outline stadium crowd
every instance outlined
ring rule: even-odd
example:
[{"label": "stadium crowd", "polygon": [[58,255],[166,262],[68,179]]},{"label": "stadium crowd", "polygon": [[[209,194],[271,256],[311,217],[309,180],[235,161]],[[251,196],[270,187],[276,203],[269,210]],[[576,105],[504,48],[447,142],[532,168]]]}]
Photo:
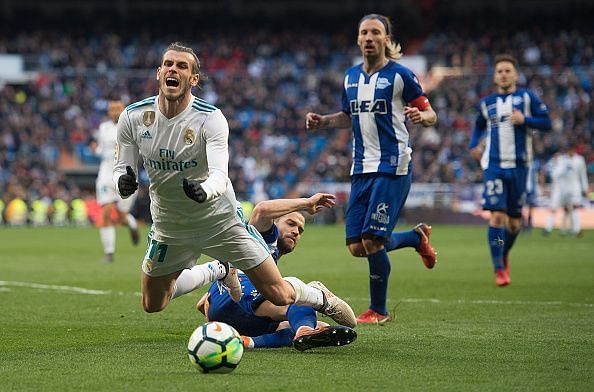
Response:
[{"label": "stadium crowd", "polygon": [[[438,74],[430,74],[425,80],[430,89],[430,101],[439,114],[439,121],[435,127],[423,129],[419,127],[411,130],[415,182],[464,184],[480,182],[482,173],[478,165],[469,155],[467,147],[477,112],[475,106],[479,99],[492,91],[491,77],[493,53],[511,53],[519,60],[522,74],[520,84],[538,92],[550,109],[553,122],[553,133],[535,133],[534,158],[542,169],[555,152],[572,142],[577,144],[579,154],[584,155],[589,166],[589,173],[594,173],[594,103],[592,99],[592,89],[594,85],[594,34],[580,34],[576,31],[545,35],[537,31],[520,31],[508,38],[487,34],[472,40],[451,34],[431,35],[427,39],[419,52],[428,58],[432,66],[448,67],[454,76],[442,77]],[[335,138],[316,165],[315,174],[308,179],[312,182],[341,180],[347,182],[350,165],[349,134]]]},{"label": "stadium crowd", "polygon": [[[312,183],[348,181],[350,166],[350,132],[344,130],[305,132],[304,114],[313,107],[324,113],[340,109],[340,89],[344,71],[359,54],[350,33],[321,34],[315,31],[294,31],[274,32],[264,29],[249,32],[236,30],[198,34],[186,41],[197,50],[207,79],[196,94],[220,107],[230,122],[230,175],[239,199],[256,201],[288,195],[298,182]],[[130,103],[155,93],[156,83],[147,83],[147,76],[153,74],[165,45],[179,37],[170,37],[162,32],[69,34],[43,29],[0,36],[0,52],[22,54],[35,77],[25,83],[3,85],[0,90],[0,197],[6,204],[15,197],[25,201],[90,198],[92,194],[64,175],[62,169],[68,165],[78,167],[97,163],[88,148],[89,141],[105,114],[106,98],[116,92]],[[476,114],[474,104],[491,90],[492,55],[507,51],[519,58],[522,75],[521,83],[536,91],[549,107],[553,121],[553,132],[535,135],[535,158],[543,164],[567,142],[576,142],[579,153],[585,156],[590,173],[594,173],[593,131],[594,35],[590,32],[566,31],[551,33],[535,30],[515,32],[505,36],[488,33],[472,36],[444,33],[426,36],[415,54],[425,55],[429,66],[448,67],[450,74],[444,77],[434,69],[422,80],[440,119],[434,128],[411,128],[415,182],[464,184],[481,182],[481,171],[468,153],[467,147]],[[403,39],[404,53],[411,55]]]}]

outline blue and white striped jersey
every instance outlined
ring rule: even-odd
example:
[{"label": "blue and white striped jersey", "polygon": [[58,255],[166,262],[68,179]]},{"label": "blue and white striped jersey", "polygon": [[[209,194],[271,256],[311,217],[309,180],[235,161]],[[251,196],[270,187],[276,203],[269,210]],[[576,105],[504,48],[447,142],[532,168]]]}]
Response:
[{"label": "blue and white striped jersey", "polygon": [[[469,148],[475,147],[486,130],[485,147],[481,160],[481,166],[483,170],[499,168],[503,169],[518,168],[527,168],[532,159],[532,140],[531,129],[549,130],[551,123],[546,105],[531,91],[527,89],[518,89],[514,92],[509,94],[491,94],[480,101],[478,109],[479,113],[476,120],[475,126]],[[525,117],[525,124],[515,126],[511,123],[510,118],[513,109],[521,111]]]},{"label": "blue and white striped jersey", "polygon": [[353,162],[351,174],[372,173],[380,172],[401,175],[407,174],[412,151],[409,142],[409,134],[405,124],[404,106],[423,96],[425,104],[421,107],[414,105],[422,109],[429,106],[422,89],[413,71],[391,60],[385,66],[370,76],[365,72],[362,64],[351,67],[345,74],[342,99],[342,110],[352,118],[353,140]]}]

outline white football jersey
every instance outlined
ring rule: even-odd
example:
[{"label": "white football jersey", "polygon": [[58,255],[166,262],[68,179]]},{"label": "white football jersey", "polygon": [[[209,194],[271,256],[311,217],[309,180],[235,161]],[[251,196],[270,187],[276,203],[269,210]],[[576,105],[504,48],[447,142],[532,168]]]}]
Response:
[{"label": "white football jersey", "polygon": [[[150,182],[149,190],[154,228],[171,244],[176,243],[171,239],[182,239],[224,230],[237,222],[235,195],[228,176],[228,140],[229,130],[227,120],[219,109],[203,100],[193,96],[188,106],[175,117],[168,119],[158,109],[158,97],[154,96],[130,105],[125,110],[120,116],[117,128],[116,164],[114,168],[113,179],[116,184],[120,176],[126,173],[126,166],[131,166],[138,177],[137,164],[139,155],[143,160]],[[203,182],[209,177],[209,168],[214,169],[215,162],[218,170],[224,172],[227,181],[226,190],[221,196],[199,204],[185,195],[182,184],[184,178],[198,182]],[[213,158],[209,165],[207,158],[207,141],[209,155]]]},{"label": "white football jersey", "polygon": [[97,148],[95,152],[99,156],[101,161],[98,176],[98,178],[110,181],[113,176],[113,170],[115,162],[114,156],[117,134],[117,129],[116,125],[113,121],[109,120],[100,124],[99,128],[96,132],[95,137],[97,144]]},{"label": "white football jersey", "polygon": [[582,192],[587,192],[588,188],[587,173],[585,161],[581,155],[575,154],[571,155],[567,154],[562,154],[552,160],[551,176],[554,188],[561,190],[570,191],[578,194]]}]

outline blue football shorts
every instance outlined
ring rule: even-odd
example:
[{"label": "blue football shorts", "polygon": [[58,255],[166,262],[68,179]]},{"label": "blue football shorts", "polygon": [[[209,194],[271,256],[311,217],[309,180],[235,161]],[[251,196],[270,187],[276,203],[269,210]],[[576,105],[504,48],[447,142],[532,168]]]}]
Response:
[{"label": "blue football shorts", "polygon": [[484,171],[483,209],[491,211],[500,211],[504,212],[511,217],[517,218],[521,217],[521,212],[522,208],[526,202],[527,168],[516,168],[512,169],[488,169]]},{"label": "blue football shorts", "polygon": [[351,177],[351,191],[345,219],[346,233],[346,240],[347,244],[359,242],[364,236],[389,238],[396,224],[409,192],[412,179],[412,169],[407,175],[395,175],[380,173],[357,174]]}]

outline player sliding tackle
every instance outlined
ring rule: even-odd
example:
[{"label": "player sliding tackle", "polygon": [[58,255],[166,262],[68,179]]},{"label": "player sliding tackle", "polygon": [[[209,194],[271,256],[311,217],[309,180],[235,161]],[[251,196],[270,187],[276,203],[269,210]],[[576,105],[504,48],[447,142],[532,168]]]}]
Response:
[{"label": "player sliding tackle", "polygon": [[[303,351],[309,348],[327,346],[340,346],[348,344],[355,340],[357,334],[353,329],[342,326],[333,326],[317,321],[315,309],[310,306],[299,306],[294,304],[287,306],[277,306],[264,298],[257,290],[245,274],[239,274],[243,292],[240,302],[234,302],[229,293],[219,290],[216,284],[211,285],[209,292],[205,294],[197,304],[198,310],[205,314],[208,320],[224,322],[232,326],[241,334],[245,348],[269,348],[295,345],[296,349]],[[305,219],[300,211],[316,214],[324,207],[334,207],[335,196],[331,194],[318,193],[308,198],[283,199],[264,201],[257,204],[248,223],[258,231],[266,242],[276,263],[282,256],[294,250],[304,231]],[[319,282],[311,283],[322,287]]]},{"label": "player sliding tackle", "polygon": [[[281,306],[292,304],[307,305],[331,317],[338,323],[349,326],[357,324],[351,307],[324,287],[309,285],[294,277],[283,278],[261,237],[244,224],[228,174],[228,123],[221,111],[207,102],[192,95],[191,89],[199,84],[200,76],[200,64],[193,49],[174,42],[164,50],[156,75],[159,85],[159,94],[128,106],[119,118],[114,179],[119,194],[124,198],[133,194],[138,186],[134,168],[141,156],[148,174],[153,225],[149,234],[147,250],[142,264],[141,287],[143,309],[149,313],[163,310],[172,298],[189,292],[208,283],[222,279],[236,296],[240,296],[237,276],[229,273],[228,261],[243,270],[260,293],[274,305]],[[195,266],[202,252],[218,260]]]}]

